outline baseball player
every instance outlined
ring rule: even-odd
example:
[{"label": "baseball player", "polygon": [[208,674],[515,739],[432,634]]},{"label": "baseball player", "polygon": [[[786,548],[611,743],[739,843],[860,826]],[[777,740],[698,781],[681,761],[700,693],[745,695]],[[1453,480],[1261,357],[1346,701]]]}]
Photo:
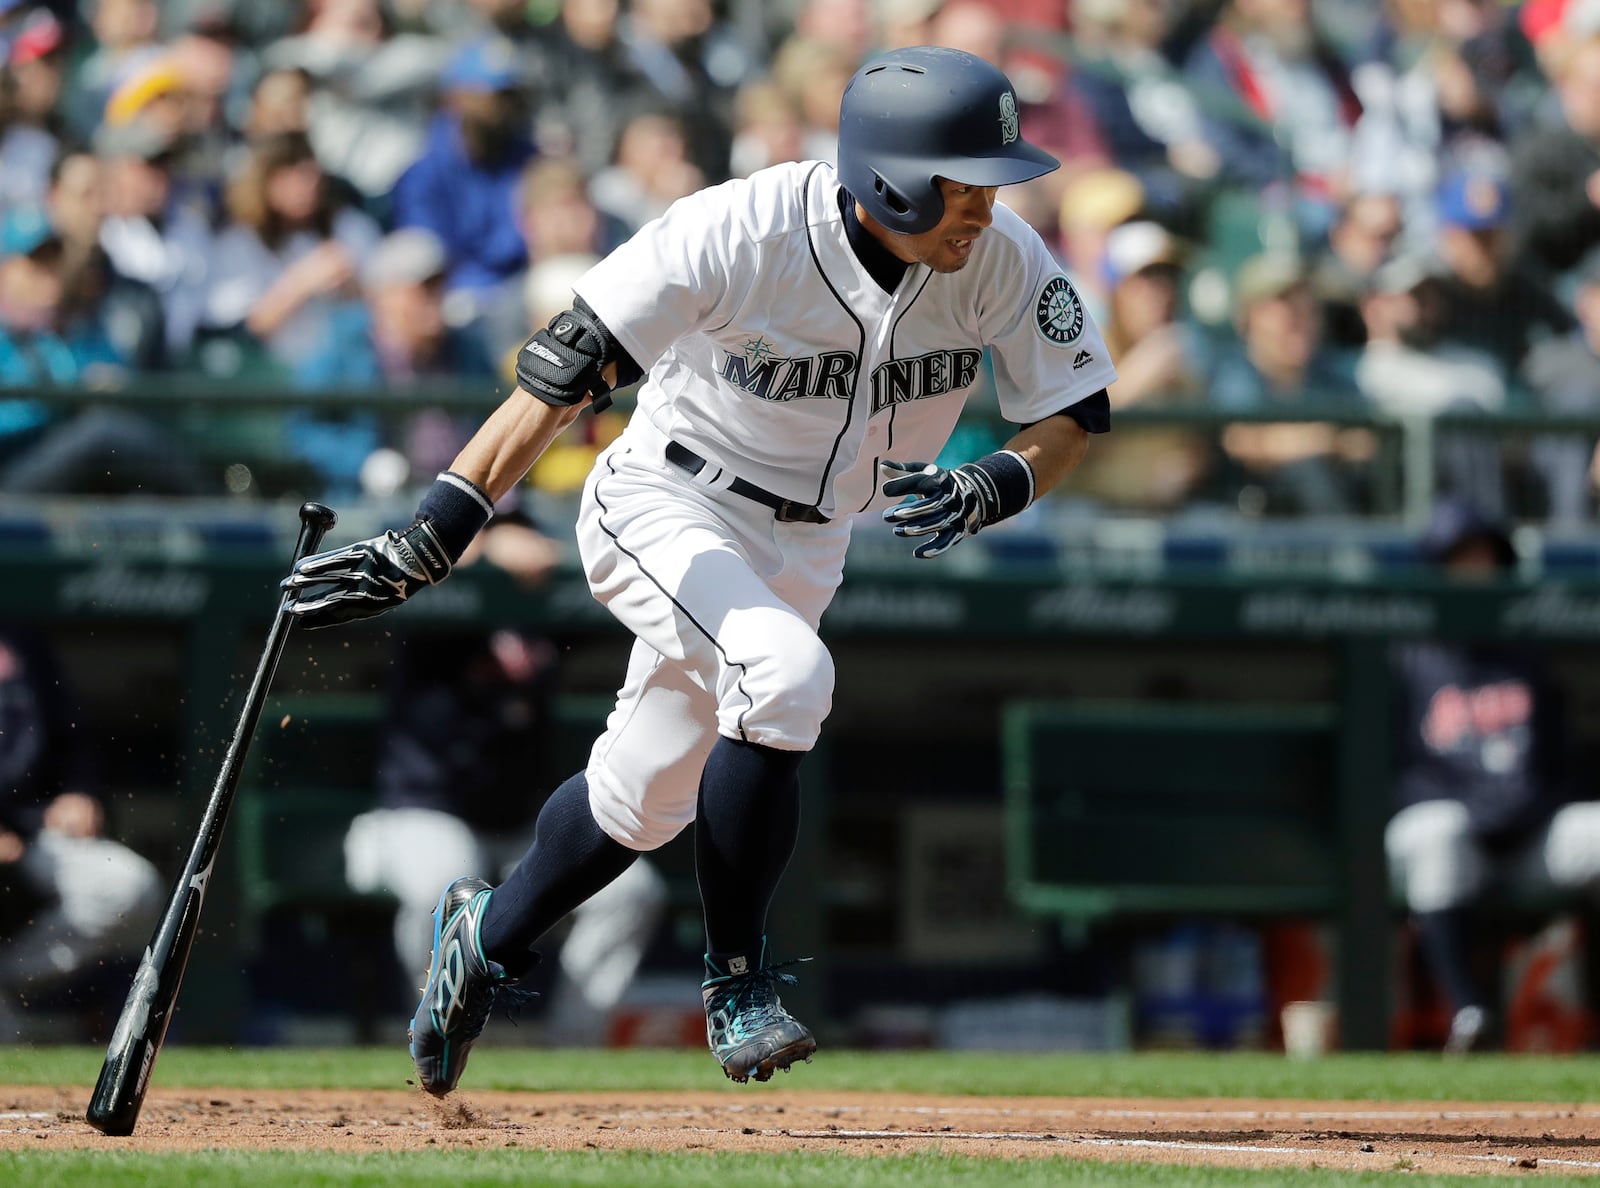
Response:
[{"label": "baseball player", "polygon": [[[580,557],[593,593],[636,637],[624,683],[586,766],[547,800],[528,853],[498,888],[471,876],[448,884],[436,909],[432,966],[411,1030],[411,1051],[423,1088],[442,1097],[454,1088],[498,993],[513,989],[543,931],[692,822],[707,942],[703,988],[709,1048],[733,1081],[762,1080],[815,1052],[812,1032],[783,1008],[776,987],[795,979],[773,962],[766,938],[767,909],[795,843],[800,803],[797,770],[829,710],[835,669],[817,627],[840,578],[853,520],[879,511],[924,559],[1025,508],[1081,461],[1090,434],[1110,427],[1106,388],[1116,374],[1081,299],[1035,232],[996,199],[996,188],[1050,172],[1059,162],[1019,136],[1016,93],[1002,72],[980,59],[948,48],[912,47],[874,58],[855,74],[842,99],[838,163],[787,163],[685,197],[577,281],[574,305],[535,333],[518,355],[518,384],[424,497],[412,526],[303,560],[285,584],[301,593],[293,612],[314,627],[377,614],[444,578],[505,493],[584,406],[605,407],[612,389],[643,378],[636,415],[589,475],[576,528]],[[989,349],[1004,415],[1023,426],[1002,450],[949,470],[922,463],[945,445]]]}]

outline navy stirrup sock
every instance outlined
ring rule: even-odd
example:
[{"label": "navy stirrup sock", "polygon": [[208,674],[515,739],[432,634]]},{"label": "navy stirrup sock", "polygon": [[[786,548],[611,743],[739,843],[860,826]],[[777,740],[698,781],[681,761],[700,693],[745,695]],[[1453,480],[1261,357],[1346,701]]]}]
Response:
[{"label": "navy stirrup sock", "polygon": [[770,903],[797,841],[800,813],[798,767],[806,752],[787,751],[721,737],[710,752],[701,780],[695,831],[696,874],[702,899],[709,957],[726,969],[726,959],[742,955],[759,962]]},{"label": "navy stirrup sock", "polygon": [[1427,963],[1454,1011],[1470,1006],[1482,1006],[1486,1000],[1475,983],[1469,959],[1467,911],[1458,908],[1432,912],[1415,913],[1413,918]]},{"label": "navy stirrup sock", "polygon": [[513,979],[525,973],[537,962],[530,946],[566,915],[620,876],[639,855],[602,832],[589,807],[587,780],[582,772],[566,780],[549,798],[537,817],[533,844],[504,882],[492,892],[480,929],[480,941],[487,957],[502,964]]}]

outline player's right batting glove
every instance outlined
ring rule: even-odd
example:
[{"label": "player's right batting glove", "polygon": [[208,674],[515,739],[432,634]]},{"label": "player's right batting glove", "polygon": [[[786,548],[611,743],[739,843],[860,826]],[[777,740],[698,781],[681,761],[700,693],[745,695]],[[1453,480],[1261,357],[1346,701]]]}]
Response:
[{"label": "player's right batting glove", "polygon": [[453,565],[428,520],[418,520],[403,532],[390,530],[379,536],[304,558],[281,584],[292,593],[299,593],[287,608],[304,626],[315,629],[375,616],[400,605],[419,587],[436,584],[450,574]]}]

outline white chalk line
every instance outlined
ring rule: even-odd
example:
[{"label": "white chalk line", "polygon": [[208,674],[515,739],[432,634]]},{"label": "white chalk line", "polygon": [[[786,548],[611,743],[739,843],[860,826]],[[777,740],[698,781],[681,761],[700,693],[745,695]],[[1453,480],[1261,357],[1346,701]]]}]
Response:
[{"label": "white chalk line", "polygon": [[[1332,1108],[1313,1110],[1274,1110],[1091,1108],[1030,1108],[905,1105],[874,1103],[868,1106],[838,1105],[826,1107],[828,1116],[893,1113],[932,1116],[1010,1117],[1018,1115],[1037,1118],[1204,1119],[1313,1121],[1323,1119],[1387,1122],[1441,1120],[1571,1119],[1589,1117],[1600,1118],[1600,1107],[1532,1105],[1511,1110],[1414,1109],[1410,1110],[1347,1110]],[[771,1105],[731,1103],[712,1107],[621,1111],[612,1116],[622,1118],[671,1117],[694,1117],[712,1113],[769,1113]]]},{"label": "white chalk line", "polygon": [[[1266,1153],[1314,1157],[1332,1153],[1386,1155],[1390,1152],[1336,1152],[1332,1149],[1144,1139],[1062,1136],[1029,1132],[913,1132],[893,1130],[820,1130],[765,1129],[753,1132],[762,1136],[810,1139],[898,1139],[1008,1141],[1181,1151],[1256,1154]],[[1514,1164],[1522,1158],[1535,1158],[1539,1166],[1551,1165],[1587,1169],[1600,1169],[1600,1162],[1540,1156],[1514,1156],[1443,1153],[1433,1152],[1404,1156],[1413,1159],[1450,1160]],[[705,1129],[705,1133],[732,1133]]]}]

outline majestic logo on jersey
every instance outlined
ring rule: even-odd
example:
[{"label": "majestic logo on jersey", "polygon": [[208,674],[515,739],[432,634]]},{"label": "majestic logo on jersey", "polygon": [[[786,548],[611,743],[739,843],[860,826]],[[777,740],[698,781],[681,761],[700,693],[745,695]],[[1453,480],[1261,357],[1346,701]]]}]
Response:
[{"label": "majestic logo on jersey", "polygon": [[889,360],[877,367],[872,374],[872,413],[876,414],[893,405],[945,394],[953,390],[970,387],[975,380],[982,356],[978,349],[938,350],[915,358]]},{"label": "majestic logo on jersey", "polygon": [[999,101],[1002,145],[1011,143],[1017,140],[1019,135],[1017,106],[1014,93],[1008,89],[1001,94]]},{"label": "majestic logo on jersey", "polygon": [[775,345],[759,335],[742,343],[742,353],[727,352],[718,373],[731,384],[763,400],[779,402],[813,398],[849,400],[850,396],[850,378],[857,366],[857,358],[853,352],[824,352],[816,356],[785,357],[779,354]]},{"label": "majestic logo on jersey", "polygon": [[1081,300],[1068,279],[1059,274],[1046,281],[1036,302],[1035,315],[1036,325],[1045,338],[1056,345],[1065,346],[1075,342],[1084,329],[1085,315]]}]

